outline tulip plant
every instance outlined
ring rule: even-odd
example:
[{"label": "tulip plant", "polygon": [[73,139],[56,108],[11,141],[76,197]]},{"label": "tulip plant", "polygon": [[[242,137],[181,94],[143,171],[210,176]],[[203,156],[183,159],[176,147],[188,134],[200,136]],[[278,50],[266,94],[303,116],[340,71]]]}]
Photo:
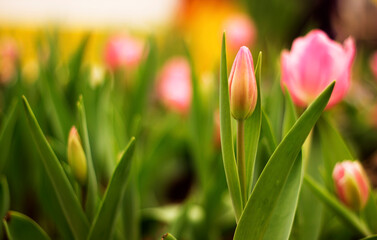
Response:
[{"label": "tulip plant", "polygon": [[[165,49],[152,37],[145,41],[126,35],[110,36],[104,47],[104,64],[93,66],[84,65],[84,54],[91,36],[85,36],[66,64],[60,60],[57,41],[53,35],[37,43],[40,54],[38,78],[30,84],[21,70],[17,52],[11,43],[7,43],[7,52],[0,61],[12,65],[11,73],[0,68],[0,86],[1,109],[0,148],[0,213],[2,217],[0,237],[13,240],[32,239],[197,239],[220,240],[224,239],[247,240],[293,239],[297,240],[336,239],[377,239],[377,204],[372,184],[357,153],[342,136],[337,125],[337,106],[341,105],[351,85],[351,70],[355,61],[356,45],[352,37],[346,39],[342,45],[332,40],[321,30],[312,30],[305,36],[294,40],[290,51],[284,49],[280,56],[280,75],[277,82],[267,78],[266,70],[274,71],[273,65],[266,67],[260,51],[254,65],[250,34],[244,34],[241,42],[234,32],[230,34],[229,48],[231,53],[239,49],[228,75],[226,34],[223,34],[218,75],[200,74],[189,45],[177,46],[177,52],[165,54]],[[226,25],[243,24],[254,30],[253,23],[244,18],[229,19]],[[212,77],[217,80],[218,85],[205,82]],[[278,57],[268,52],[267,58]],[[43,54],[47,45],[49,54]]]}]

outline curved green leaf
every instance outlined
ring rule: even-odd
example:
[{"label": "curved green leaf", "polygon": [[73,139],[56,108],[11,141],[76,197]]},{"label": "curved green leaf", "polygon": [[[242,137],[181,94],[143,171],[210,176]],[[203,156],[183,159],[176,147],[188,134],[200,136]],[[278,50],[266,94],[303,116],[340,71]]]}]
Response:
[{"label": "curved green leaf", "polygon": [[42,161],[59,201],[59,204],[63,211],[65,217],[71,229],[75,239],[86,239],[89,228],[89,223],[82,209],[79,201],[66,175],[65,174],[63,169],[57,158],[46,139],[33,113],[25,96],[23,96],[23,103],[28,122],[31,132],[31,134],[38,148]]},{"label": "curved green leaf", "polygon": [[236,164],[233,146],[232,136],[231,121],[230,110],[229,95],[227,73],[227,65],[225,43],[226,45],[225,32],[223,35],[221,56],[220,75],[220,125],[221,145],[223,160],[224,167],[227,183],[236,217],[237,223],[242,213],[242,205],[240,185]]},{"label": "curved green leaf", "polygon": [[27,216],[17,212],[11,211],[7,215],[3,221],[3,224],[5,228],[7,236],[10,240],[23,240],[27,239],[40,240],[46,240],[50,239],[44,231],[37,223]]},{"label": "curved green leaf", "polygon": [[110,239],[114,229],[116,217],[117,214],[120,210],[120,203],[123,197],[128,182],[132,156],[133,156],[135,139],[133,136],[123,152],[122,156],[111,178],[110,182],[106,191],[100,207],[92,224],[89,234],[88,238],[89,240],[100,239]]},{"label": "curved green leaf", "polygon": [[97,181],[93,163],[89,138],[87,126],[86,116],[84,102],[82,96],[80,96],[77,106],[79,114],[79,122],[81,131],[81,135],[83,140],[83,145],[85,150],[87,162],[88,174],[88,178],[87,197],[85,207],[86,214],[89,220],[92,220],[94,217],[97,205],[98,194],[97,191]]},{"label": "curved green leaf", "polygon": [[[299,201],[294,224],[293,239],[302,240],[317,240],[319,237],[322,225],[323,219],[323,205],[321,201],[317,198],[313,197],[313,193],[307,185],[303,185],[300,192]],[[322,156],[317,128],[313,130],[310,146],[309,153],[304,161],[304,172],[308,175],[319,181],[321,181],[320,169],[323,165]]]},{"label": "curved green leaf", "polygon": [[246,189],[248,189],[248,197],[252,190],[254,169],[258,146],[260,135],[262,120],[261,97],[260,85],[261,79],[262,57],[262,52],[259,52],[258,58],[255,70],[255,74],[257,85],[257,93],[258,91],[257,99],[257,103],[255,109],[253,113],[245,122],[245,149],[246,181]]},{"label": "curved green leaf", "polygon": [[[302,183],[302,154],[299,154],[296,159],[293,165],[286,182],[282,190],[282,192],[276,204],[276,208],[273,212],[271,220],[265,235],[264,234],[264,239],[268,240],[271,239],[288,239],[290,234],[294,219],[298,203],[298,200]],[[283,127],[283,137],[288,133],[289,129],[293,126],[297,119],[296,111],[292,100],[290,95],[288,91],[286,91],[285,98],[285,109]]]},{"label": "curved green leaf", "polygon": [[276,149],[270,159],[259,178],[239,221],[235,234],[234,240],[263,239],[269,224],[278,199],[286,182],[293,165],[307,136],[326,106],[331,95],[335,82],[329,85],[323,92],[306,110],[297,121]]}]

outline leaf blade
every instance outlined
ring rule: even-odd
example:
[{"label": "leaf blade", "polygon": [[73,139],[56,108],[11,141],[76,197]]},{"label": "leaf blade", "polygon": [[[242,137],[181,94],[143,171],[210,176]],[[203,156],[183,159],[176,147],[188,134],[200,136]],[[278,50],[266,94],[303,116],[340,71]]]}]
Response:
[{"label": "leaf blade", "polygon": [[[308,108],[297,121],[276,149],[270,159],[257,182],[242,215],[235,232],[234,240],[262,239],[270,221],[273,210],[276,204],[276,197],[279,196],[286,181],[295,159],[299,153],[302,145],[310,131],[320,116],[327,104],[332,92],[334,85],[334,81],[322,93]],[[274,176],[274,181],[271,181],[271,176]]]},{"label": "leaf blade", "polygon": [[236,217],[237,223],[242,212],[242,205],[240,185],[235,159],[232,138],[231,121],[230,110],[229,95],[227,73],[226,53],[225,46],[225,32],[223,35],[221,56],[220,75],[220,127],[221,145],[223,160],[224,167],[227,183]]},{"label": "leaf blade", "polygon": [[26,239],[41,240],[48,240],[50,239],[43,229],[34,221],[30,218],[23,214],[13,211],[9,211],[7,217],[3,220],[3,224],[5,228],[8,238],[12,240],[22,240]]},{"label": "leaf blade", "polygon": [[23,103],[25,112],[32,135],[33,138],[38,148],[42,161],[59,201],[60,207],[61,207],[74,236],[77,239],[85,239],[87,235],[89,227],[89,224],[77,198],[62,168],[57,158],[46,139],[35,117],[25,96],[23,96]]},{"label": "leaf blade", "polygon": [[77,106],[79,114],[79,120],[80,128],[83,134],[81,134],[86,155],[88,172],[88,188],[87,197],[85,205],[85,209],[87,217],[91,221],[95,214],[97,203],[98,194],[97,189],[98,186],[92,158],[91,149],[89,139],[84,102],[82,96],[80,96]]},{"label": "leaf blade", "polygon": [[88,240],[103,239],[110,239],[112,233],[114,228],[115,215],[120,206],[120,203],[125,191],[129,177],[129,173],[131,164],[131,160],[134,150],[135,143],[135,139],[136,138],[132,137],[125,149],[119,162],[113,174],[100,206],[94,219],[89,233]]},{"label": "leaf blade", "polygon": [[258,56],[255,73],[257,86],[257,100],[256,107],[252,115],[246,120],[245,125],[245,155],[246,159],[245,163],[246,167],[246,180],[247,182],[246,189],[248,189],[248,197],[252,190],[254,174],[255,163],[260,135],[261,129],[262,120],[261,97],[260,84],[261,80],[262,58],[262,52],[260,52]]}]

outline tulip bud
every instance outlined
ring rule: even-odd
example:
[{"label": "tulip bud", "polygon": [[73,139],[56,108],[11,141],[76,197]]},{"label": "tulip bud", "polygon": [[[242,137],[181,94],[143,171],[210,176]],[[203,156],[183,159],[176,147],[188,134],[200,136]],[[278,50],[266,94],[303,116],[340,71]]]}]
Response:
[{"label": "tulip bud", "polygon": [[87,181],[87,166],[86,157],[84,151],[82,147],[80,138],[77,131],[75,127],[73,126],[70,131],[68,141],[68,162],[71,167],[72,170],[74,175],[81,185],[85,185]]},{"label": "tulip bud", "polygon": [[335,185],[336,192],[340,200],[347,206],[352,209],[357,211],[362,210],[365,206],[367,202],[369,195],[369,186],[368,179],[364,170],[361,164],[357,161],[348,161],[350,160],[339,163],[337,163],[334,169],[333,174],[333,178]]},{"label": "tulip bud", "polygon": [[242,120],[247,119],[251,115],[255,108],[257,100],[257,89],[255,76],[254,72],[253,59],[250,50],[244,46],[240,48],[240,49],[234,61],[229,78],[230,109],[232,114],[234,118],[238,120]]}]

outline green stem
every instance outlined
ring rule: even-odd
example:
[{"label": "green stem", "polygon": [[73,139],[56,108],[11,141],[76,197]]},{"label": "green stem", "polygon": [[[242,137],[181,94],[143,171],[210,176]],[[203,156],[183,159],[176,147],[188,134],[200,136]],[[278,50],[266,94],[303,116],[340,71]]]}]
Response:
[{"label": "green stem", "polygon": [[237,131],[237,157],[238,171],[240,183],[243,206],[243,207],[246,205],[247,199],[246,176],[245,157],[245,152],[244,145],[245,147],[244,138],[244,121],[242,120],[238,120]]}]

